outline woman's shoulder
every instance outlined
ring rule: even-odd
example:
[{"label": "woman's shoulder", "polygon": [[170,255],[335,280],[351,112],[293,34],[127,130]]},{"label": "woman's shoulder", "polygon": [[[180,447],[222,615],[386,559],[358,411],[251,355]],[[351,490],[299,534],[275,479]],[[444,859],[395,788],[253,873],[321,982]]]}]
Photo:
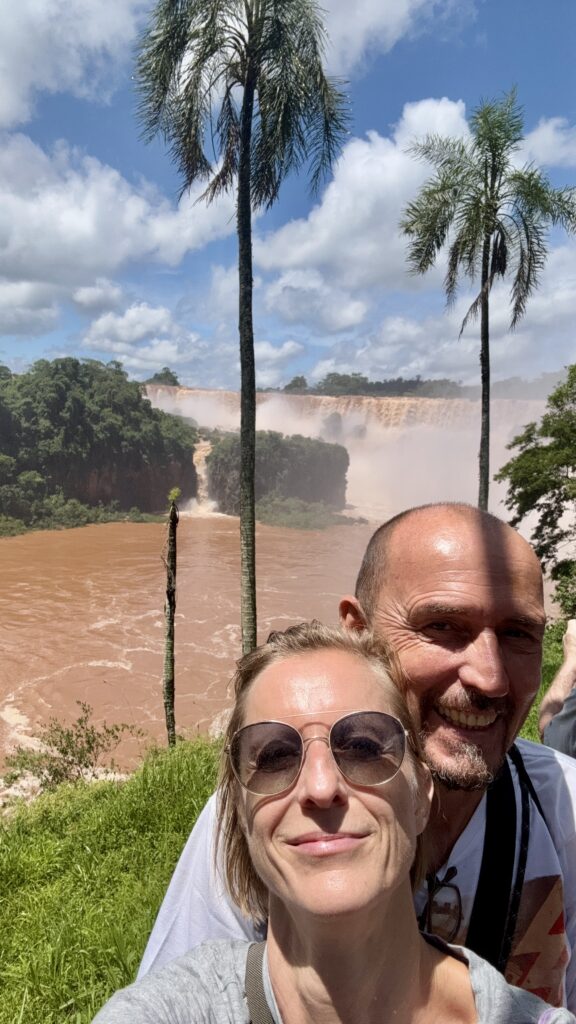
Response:
[{"label": "woman's shoulder", "polygon": [[141,1024],[232,1024],[248,1024],[248,1014],[244,994],[244,981],[246,958],[249,943],[241,941],[216,940],[207,942],[115,994],[97,1015],[93,1024],[132,1024],[136,1020]]}]

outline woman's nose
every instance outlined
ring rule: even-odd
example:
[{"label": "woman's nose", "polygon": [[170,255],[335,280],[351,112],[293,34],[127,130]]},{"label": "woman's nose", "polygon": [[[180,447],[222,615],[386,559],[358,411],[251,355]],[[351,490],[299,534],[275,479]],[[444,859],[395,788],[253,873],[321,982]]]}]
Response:
[{"label": "woman's nose", "polygon": [[305,740],[304,761],[299,780],[299,798],[304,803],[310,803],[320,806],[331,806],[334,802],[341,803],[346,801],[348,792],[344,778],[338,769],[329,745],[328,737],[318,736]]}]

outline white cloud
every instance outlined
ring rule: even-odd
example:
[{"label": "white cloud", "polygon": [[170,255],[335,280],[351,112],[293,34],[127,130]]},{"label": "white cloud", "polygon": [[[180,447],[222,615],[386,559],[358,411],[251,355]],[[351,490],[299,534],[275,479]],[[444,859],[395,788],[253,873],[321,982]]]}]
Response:
[{"label": "white cloud", "polygon": [[[417,375],[437,377],[446,376],[468,383],[479,384],[479,322],[470,324],[462,338],[458,339],[461,323],[473,295],[464,292],[452,308],[442,315],[404,316],[384,316],[372,333],[353,342],[349,339],[335,344],[308,375],[316,381],[330,372],[361,372],[373,380],[398,376],[411,377]],[[495,378],[514,376],[530,378],[552,368],[559,368],[573,361],[574,339],[573,325],[576,288],[576,242],[571,242],[551,252],[539,289],[529,300],[526,314],[515,331],[510,333],[510,283],[496,286],[491,294],[490,339],[492,373]]]},{"label": "white cloud", "polygon": [[90,312],[103,312],[104,310],[117,308],[121,304],[123,297],[123,291],[120,286],[105,278],[98,278],[93,285],[89,285],[78,288],[72,295],[73,302],[81,309]]},{"label": "white cloud", "polygon": [[53,329],[56,325],[58,317],[58,309],[54,299],[53,289],[33,282],[25,281],[14,282],[0,279],[0,334],[33,336],[45,333]]},{"label": "white cloud", "polygon": [[257,385],[261,387],[275,387],[285,379],[287,364],[304,351],[304,346],[292,340],[288,340],[276,347],[268,341],[255,342],[254,348],[255,352]]},{"label": "white cloud", "polygon": [[121,65],[129,58],[139,22],[139,17],[149,6],[148,0],[20,0],[7,0],[2,6],[2,29],[0,37],[0,126],[10,127],[29,120],[33,114],[36,95],[41,92],[55,93],[68,92],[76,96],[105,101],[110,97]]},{"label": "white cloud", "polygon": [[457,31],[462,22],[474,17],[475,6],[472,0],[381,0],[354,0],[352,16],[350,0],[324,0],[325,20],[331,45],[327,53],[330,69],[338,73],[348,73],[360,70],[362,62],[368,57],[387,52],[404,36],[425,30],[438,34]]},{"label": "white cloud", "polygon": [[50,155],[22,134],[4,137],[0,146],[0,274],[15,279],[34,279],[75,289],[89,284],[131,261],[149,259],[176,267],[187,252],[202,247],[215,238],[222,238],[234,231],[232,197],[225,196],[210,205],[194,203],[203,186],[182,198],[176,207],[146,183],[135,189],[117,170],[60,143]]},{"label": "white cloud", "polygon": [[267,287],[265,294],[265,305],[267,310],[276,314],[289,323],[300,322],[330,331],[338,331],[351,328],[361,323],[366,313],[367,305],[360,299],[355,299],[344,288],[335,288],[325,281],[321,273],[315,270],[291,270],[284,273]]},{"label": "white cloud", "polygon": [[[330,280],[331,286],[349,290],[372,287],[401,289],[422,288],[422,283],[407,274],[405,254],[406,250],[398,225],[404,206],[415,194],[428,173],[426,168],[405,151],[416,135],[431,131],[443,134],[466,134],[465,104],[444,99],[429,99],[405,105],[401,119],[390,137],[384,137],[372,130],[365,139],[352,139],[346,146],[335,168],[333,179],[327,187],[319,204],[312,209],[308,217],[290,222],[274,233],[255,242],[255,259],[264,270],[303,270],[308,274],[317,271]],[[426,288],[441,281],[441,268],[437,268],[426,278]]]},{"label": "white cloud", "polygon": [[570,124],[566,118],[560,117],[555,117],[547,119],[541,119],[535,129],[527,134],[522,149],[522,154],[527,161],[533,161],[538,165],[576,167],[576,126]]}]

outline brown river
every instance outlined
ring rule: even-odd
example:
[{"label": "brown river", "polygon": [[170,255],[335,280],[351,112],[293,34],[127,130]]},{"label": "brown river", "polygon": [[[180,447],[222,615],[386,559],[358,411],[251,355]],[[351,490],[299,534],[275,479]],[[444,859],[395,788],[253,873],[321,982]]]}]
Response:
[{"label": "brown river", "polygon": [[[165,535],[163,525],[126,523],[94,526],[58,532],[41,532],[0,540],[0,642],[2,653],[0,673],[0,755],[16,742],[27,742],[52,715],[66,721],[76,716],[75,700],[87,701],[94,709],[94,721],[123,721],[141,726],[151,738],[164,741],[162,688],[164,569],[161,557]],[[240,646],[239,607],[239,520],[226,516],[182,517],[179,525],[176,636],[177,728],[186,735],[208,731],[228,705],[227,687]],[[314,616],[329,622],[336,621],[338,598],[352,587],[372,527],[355,525],[314,532],[258,526],[257,549],[259,636],[264,639],[269,631]],[[124,756],[135,755],[134,740],[124,745]]]},{"label": "brown river", "polygon": [[[156,740],[164,739],[162,692],[164,569],[162,561],[164,526],[153,524],[109,524],[59,532],[40,532],[0,540],[0,759],[16,743],[30,744],[51,715],[68,722],[77,715],[76,700],[92,705],[95,720],[133,722]],[[318,436],[337,413],[341,440],[349,450],[348,497],[356,515],[366,515],[371,525],[338,526],[319,533],[261,526],[257,529],[257,562],[259,637],[264,640],[269,631],[314,616],[329,622],[336,621],[338,597],[352,589],[365,545],[375,525],[406,506],[438,499],[476,501],[478,403],[427,399],[306,398],[259,395],[259,427]],[[183,513],[179,527],[176,638],[176,711],[178,731],[188,735],[216,728],[229,703],[226,689],[240,648],[238,519],[213,514],[202,490],[207,445],[201,444],[195,456],[201,487],[196,515]],[[234,427],[237,419],[237,395],[170,388],[156,388],[149,396],[154,404],[187,415],[208,426]],[[541,415],[543,403],[497,401],[493,403],[492,465],[496,469],[507,458],[506,444],[524,423]],[[491,489],[493,511],[505,516],[502,485]],[[129,764],[137,753],[134,739],[123,743],[120,760]]]}]

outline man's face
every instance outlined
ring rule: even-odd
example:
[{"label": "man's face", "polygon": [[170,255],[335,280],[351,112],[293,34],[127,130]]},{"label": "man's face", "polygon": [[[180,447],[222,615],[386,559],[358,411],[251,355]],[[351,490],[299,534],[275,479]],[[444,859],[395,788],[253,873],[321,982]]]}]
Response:
[{"label": "man's face", "polygon": [[542,602],[541,573],[532,549],[515,531],[441,509],[419,513],[398,524],[389,542],[383,583],[370,626],[395,648],[408,679],[410,707],[420,720],[426,759],[435,776],[448,787],[467,789],[484,788],[493,778],[525,719],[540,683],[541,649],[545,619]]}]

